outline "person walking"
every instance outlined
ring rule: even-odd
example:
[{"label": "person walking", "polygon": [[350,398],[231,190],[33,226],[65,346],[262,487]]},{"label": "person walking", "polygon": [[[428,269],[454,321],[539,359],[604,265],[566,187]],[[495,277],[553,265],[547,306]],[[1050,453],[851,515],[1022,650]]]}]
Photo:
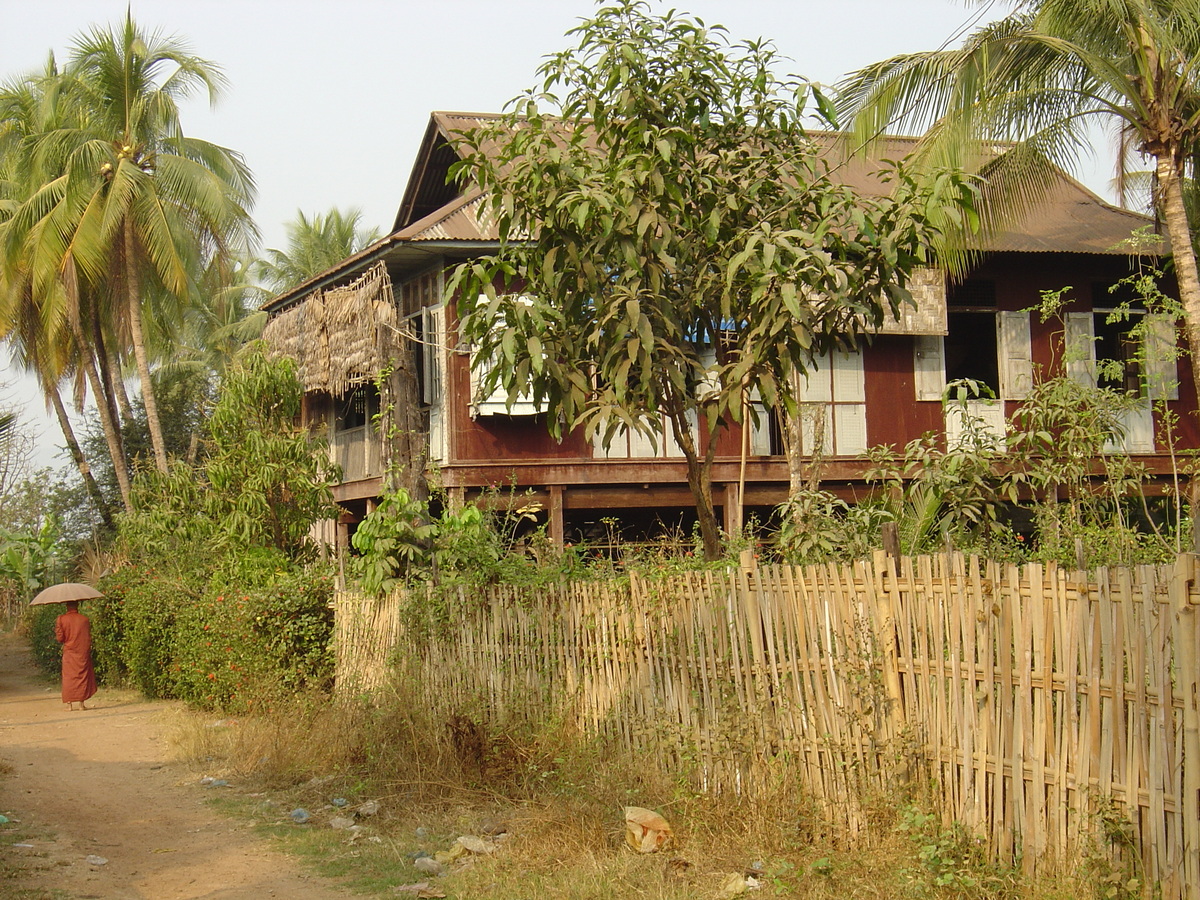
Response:
[{"label": "person walking", "polygon": [[95,674],[91,656],[91,631],[89,618],[78,610],[78,601],[67,601],[66,612],[58,616],[55,622],[55,637],[63,646],[61,671],[62,677],[62,700],[72,711],[87,709],[86,702],[96,693],[97,687]]}]

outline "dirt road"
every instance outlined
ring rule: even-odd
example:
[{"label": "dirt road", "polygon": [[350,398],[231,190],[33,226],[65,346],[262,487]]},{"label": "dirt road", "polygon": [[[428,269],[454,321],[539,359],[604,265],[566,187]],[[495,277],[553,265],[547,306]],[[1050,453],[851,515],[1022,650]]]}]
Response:
[{"label": "dirt road", "polygon": [[[193,774],[171,764],[163,731],[165,705],[97,695],[95,709],[71,713],[62,704],[57,690],[36,679],[27,650],[18,638],[0,634],[0,763],[12,770],[0,775],[0,812],[17,824],[0,826],[0,851],[13,877],[0,880],[0,897],[36,896],[122,900],[243,900],[276,897],[286,900],[333,900],[355,896],[301,871],[297,863],[269,848],[242,823],[223,818],[204,803],[208,794]],[[16,828],[27,846],[11,843]]]}]

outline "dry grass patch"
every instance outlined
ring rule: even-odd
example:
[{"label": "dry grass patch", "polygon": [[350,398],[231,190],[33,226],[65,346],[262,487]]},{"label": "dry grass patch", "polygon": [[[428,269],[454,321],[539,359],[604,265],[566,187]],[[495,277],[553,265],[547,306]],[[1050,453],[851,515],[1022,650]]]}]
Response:
[{"label": "dry grass patch", "polygon": [[[180,713],[172,731],[178,756],[206,774],[229,778],[247,801],[240,810],[327,874],[346,880],[369,896],[391,896],[394,888],[429,878],[414,865],[417,858],[450,849],[458,836],[506,832],[491,855],[470,855],[449,864],[447,873],[433,880],[450,897],[487,897],[491,900],[602,900],[623,895],[658,900],[718,898],[733,876],[752,874],[761,889],[750,897],[841,898],[977,898],[981,900],[1062,900],[1103,895],[1075,874],[1031,884],[1013,870],[988,863],[971,837],[944,828],[898,797],[869,798],[868,829],[853,836],[828,828],[781,762],[772,793],[753,802],[734,797],[712,797],[693,791],[688,773],[667,774],[559,727],[536,734],[438,721],[411,703],[338,703],[314,696],[299,698],[267,717],[228,719],[210,714]],[[674,836],[661,853],[638,855],[624,844],[624,806],[654,808],[669,820]],[[331,820],[367,800],[378,800],[381,809],[356,836],[329,828]],[[295,827],[286,812],[298,806],[313,813],[309,826]]]}]

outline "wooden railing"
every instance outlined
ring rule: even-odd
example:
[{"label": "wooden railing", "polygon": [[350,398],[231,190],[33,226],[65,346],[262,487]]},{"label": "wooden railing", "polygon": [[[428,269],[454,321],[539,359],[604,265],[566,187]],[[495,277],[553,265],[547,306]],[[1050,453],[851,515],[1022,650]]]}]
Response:
[{"label": "wooden railing", "polygon": [[333,459],[343,470],[343,480],[349,482],[361,480],[382,474],[380,442],[373,429],[366,426],[334,432],[331,444]]}]

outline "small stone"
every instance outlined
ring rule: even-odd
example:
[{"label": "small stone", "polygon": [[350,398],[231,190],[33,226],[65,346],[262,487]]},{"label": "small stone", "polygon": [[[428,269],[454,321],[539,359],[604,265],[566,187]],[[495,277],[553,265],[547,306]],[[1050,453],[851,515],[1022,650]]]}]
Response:
[{"label": "small stone", "polygon": [[96,866],[103,866],[108,863],[108,859],[104,857],[96,855],[89,855],[86,857],[86,861],[89,865]]},{"label": "small stone", "polygon": [[375,815],[379,812],[380,806],[378,802],[374,800],[363,802],[356,810],[356,814],[361,817],[370,817]]},{"label": "small stone", "polygon": [[456,843],[471,853],[476,854],[485,855],[493,853],[497,849],[494,843],[483,839],[474,835],[465,835],[457,838]]},{"label": "small stone", "polygon": [[350,818],[338,816],[331,819],[329,823],[332,828],[340,830],[348,829],[354,826],[354,820]]},{"label": "small stone", "polygon": [[298,824],[305,824],[310,820],[311,814],[306,810],[302,808],[295,808],[289,815],[292,821]]},{"label": "small stone", "polygon": [[445,868],[443,864],[430,857],[418,857],[414,862],[414,867],[424,874],[435,876],[439,876],[445,873]]},{"label": "small stone", "polygon": [[330,801],[333,806],[339,808],[343,808],[347,806],[348,802],[346,798],[342,797],[336,797]]}]

